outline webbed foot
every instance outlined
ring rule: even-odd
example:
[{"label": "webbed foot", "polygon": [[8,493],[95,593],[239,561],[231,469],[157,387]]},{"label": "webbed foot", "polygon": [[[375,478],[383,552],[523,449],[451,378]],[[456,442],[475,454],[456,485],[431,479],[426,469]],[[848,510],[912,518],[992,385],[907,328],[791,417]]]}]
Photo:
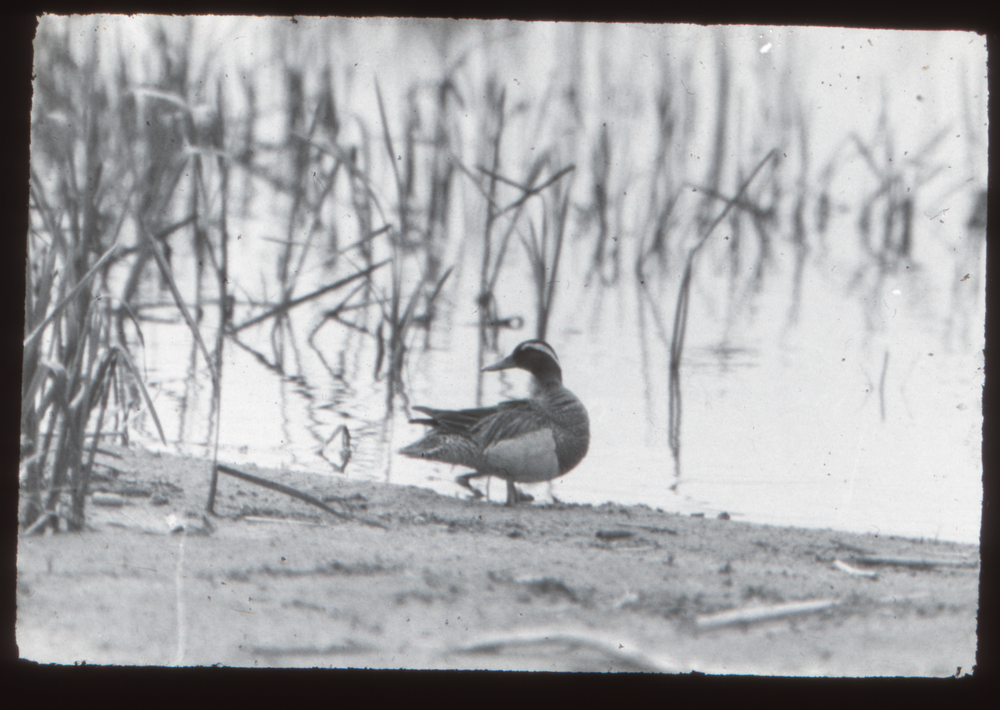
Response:
[{"label": "webbed foot", "polygon": [[476,472],[465,474],[456,477],[455,481],[460,485],[470,490],[476,499],[484,497],[484,494],[480,491],[471,485],[471,479],[483,475]]},{"label": "webbed foot", "polygon": [[507,499],[506,506],[513,506],[520,502],[531,502],[534,500],[534,496],[515,487],[514,482],[507,480]]}]

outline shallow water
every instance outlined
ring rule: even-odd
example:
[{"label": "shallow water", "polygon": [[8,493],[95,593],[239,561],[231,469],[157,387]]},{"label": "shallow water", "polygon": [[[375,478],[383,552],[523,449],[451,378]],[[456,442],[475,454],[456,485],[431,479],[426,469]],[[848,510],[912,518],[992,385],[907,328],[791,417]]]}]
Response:
[{"label": "shallow water", "polygon": [[[981,359],[969,344],[943,338],[942,318],[925,304],[942,302],[949,274],[921,273],[882,284],[875,331],[865,327],[867,303],[824,274],[828,267],[816,263],[807,269],[797,325],[788,326],[789,295],[780,276],[756,300],[755,314],[745,314],[727,329],[725,314],[714,311],[710,277],[693,295],[682,377],[681,472],[677,479],[667,443],[666,351],[656,333],[648,333],[645,359],[639,334],[635,289],[626,286],[599,296],[581,283],[556,296],[558,329],[548,337],[560,356],[566,384],[587,404],[593,437],[588,456],[573,472],[551,483],[526,487],[536,498],[598,504],[608,501],[714,516],[721,512],[752,521],[971,542],[978,541],[981,498]],[[383,383],[372,383],[376,352],[372,341],[328,325],[315,340],[329,363],[343,362],[343,378],[332,378],[312,349],[300,343],[301,380],[280,379],[242,350],[228,347],[225,367],[219,459],[427,486],[446,494],[465,495],[452,479],[463,469],[407,459],[392,452],[421,435],[423,427],[408,424],[402,411],[386,423]],[[429,334],[431,349],[422,350],[426,331],[415,331],[406,372],[409,403],[448,408],[475,406],[477,334],[472,304],[452,303],[442,309],[442,323]],[[178,432],[177,407],[164,406],[184,381],[187,358],[181,326],[146,325],[147,365],[158,395],[156,406],[168,432]],[[484,373],[484,403],[529,394],[527,373]],[[354,452],[345,474],[335,473],[319,451],[340,422],[350,429]],[[511,314],[530,314],[529,299],[518,311],[518,296],[528,292],[526,283],[501,283]],[[501,332],[499,358],[532,332]],[[302,313],[293,318],[298,333],[308,333],[319,315]],[[982,324],[982,296],[970,298],[969,321]],[[203,378],[197,409],[204,413],[211,388]],[[207,456],[211,449],[188,443],[177,447]],[[488,492],[502,501],[504,487],[494,480]],[[464,292],[459,273],[454,292]],[[337,462],[337,443],[327,457]]]}]

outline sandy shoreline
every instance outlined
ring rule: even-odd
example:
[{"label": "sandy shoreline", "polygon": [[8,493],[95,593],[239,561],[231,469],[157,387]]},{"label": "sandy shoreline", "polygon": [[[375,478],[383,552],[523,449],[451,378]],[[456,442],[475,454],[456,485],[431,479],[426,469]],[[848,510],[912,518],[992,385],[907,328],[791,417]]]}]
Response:
[{"label": "sandy shoreline", "polygon": [[445,497],[424,489],[261,469],[243,469],[328,501],[332,508],[385,525],[378,527],[340,518],[280,493],[221,476],[215,518],[203,516],[211,465],[207,461],[121,450],[122,459],[100,458],[114,469],[95,479],[86,533],[19,539],[17,639],[22,657],[46,663],[73,663],[402,668],[440,668],[789,674],[794,675],[963,675],[975,662],[979,547],[954,543],[781,527],[667,514],[641,506],[524,505],[511,510],[494,503]]}]

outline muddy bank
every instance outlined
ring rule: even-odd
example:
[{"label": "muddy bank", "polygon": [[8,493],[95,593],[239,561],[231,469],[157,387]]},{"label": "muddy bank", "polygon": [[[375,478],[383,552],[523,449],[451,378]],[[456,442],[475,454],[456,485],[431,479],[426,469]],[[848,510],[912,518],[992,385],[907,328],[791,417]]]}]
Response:
[{"label": "muddy bank", "polygon": [[120,458],[100,457],[109,467],[95,482],[88,532],[19,539],[17,639],[22,657],[46,663],[146,664],[500,669],[857,675],[949,675],[969,673],[975,659],[978,598],[978,547],[961,544],[770,526],[675,515],[637,506],[524,505],[511,509],[489,502],[445,497],[423,489],[259,469],[245,469],[315,496],[352,519],[342,519],[288,496],[225,476],[220,481],[215,517],[203,515],[211,464],[202,460],[119,450]]}]

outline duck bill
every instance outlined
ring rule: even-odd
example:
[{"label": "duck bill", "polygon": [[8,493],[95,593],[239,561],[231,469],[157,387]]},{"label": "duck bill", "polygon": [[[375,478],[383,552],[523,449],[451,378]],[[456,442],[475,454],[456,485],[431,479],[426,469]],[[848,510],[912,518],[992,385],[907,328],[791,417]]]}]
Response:
[{"label": "duck bill", "polygon": [[518,366],[513,361],[512,356],[508,356],[508,357],[494,364],[482,368],[482,372],[488,372],[497,371],[515,368]]}]

